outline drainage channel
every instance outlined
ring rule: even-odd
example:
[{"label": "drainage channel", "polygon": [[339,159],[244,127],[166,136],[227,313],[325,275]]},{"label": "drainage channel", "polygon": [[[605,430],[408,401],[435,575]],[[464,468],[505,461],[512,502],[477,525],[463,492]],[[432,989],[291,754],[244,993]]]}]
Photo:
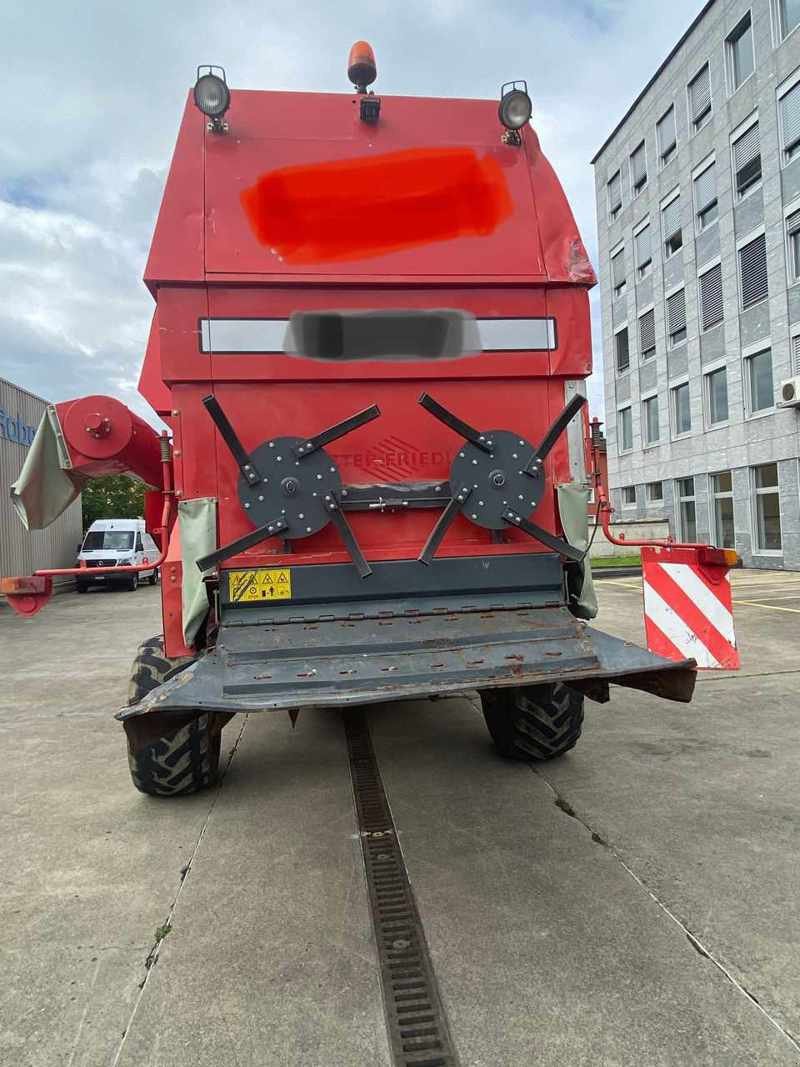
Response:
[{"label": "drainage channel", "polygon": [[363,709],[354,709],[345,713],[344,720],[356,810],[377,949],[390,1049],[395,1067],[459,1067],[438,988],[430,955],[378,767]]}]

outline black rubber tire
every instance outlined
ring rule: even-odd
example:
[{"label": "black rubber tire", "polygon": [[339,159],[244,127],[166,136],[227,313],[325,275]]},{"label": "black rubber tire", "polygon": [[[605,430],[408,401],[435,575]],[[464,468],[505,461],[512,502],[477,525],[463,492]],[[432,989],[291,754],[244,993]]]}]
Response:
[{"label": "black rubber tire", "polygon": [[154,569],[148,580],[150,585],[153,586],[157,585],[159,575],[158,574],[158,569],[154,567]]},{"label": "black rubber tire", "polygon": [[79,594],[85,594],[88,589],[87,583],[76,581],[76,592]]},{"label": "black rubber tire", "polygon": [[574,747],[580,737],[584,715],[584,698],[582,694],[561,683],[504,689],[481,691],[484,718],[498,753],[505,758],[523,760],[549,760],[560,756]]},{"label": "black rubber tire", "polygon": [[138,589],[139,581],[139,577],[138,573],[134,573],[129,575],[125,586],[125,589],[129,591],[135,591]]},{"label": "black rubber tire", "polygon": [[[140,792],[159,797],[187,795],[214,784],[218,778],[222,727],[228,718],[207,713],[193,713],[177,715],[150,712],[123,722],[127,738],[129,768],[133,783]],[[129,706],[136,705],[143,696],[186,668],[193,661],[193,657],[169,658],[164,655],[162,636],[150,639],[141,645],[134,660],[129,686]]]}]

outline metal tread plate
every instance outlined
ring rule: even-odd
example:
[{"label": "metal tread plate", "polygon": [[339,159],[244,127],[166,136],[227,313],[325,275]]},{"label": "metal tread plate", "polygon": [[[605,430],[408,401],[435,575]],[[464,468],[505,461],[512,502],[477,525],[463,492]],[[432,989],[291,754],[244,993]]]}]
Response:
[{"label": "metal tread plate", "polygon": [[147,696],[139,704],[120,713],[121,718],[153,711],[186,711],[192,709],[228,712],[343,706],[460,692],[469,689],[533,684],[559,680],[585,681],[634,674],[662,674],[680,667],[691,672],[693,663],[675,664],[619,640],[593,631],[562,607],[474,611],[466,613],[399,615],[383,618],[342,618],[277,625],[221,626],[216,648]]}]

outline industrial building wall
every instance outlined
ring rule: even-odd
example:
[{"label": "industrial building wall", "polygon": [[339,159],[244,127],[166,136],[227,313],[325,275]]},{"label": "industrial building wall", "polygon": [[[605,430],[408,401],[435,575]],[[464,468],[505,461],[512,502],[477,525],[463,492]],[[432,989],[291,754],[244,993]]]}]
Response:
[{"label": "industrial building wall", "polygon": [[38,568],[74,566],[76,557],[76,548],[82,537],[81,500],[75,501],[59,519],[45,530],[29,532],[25,530],[10,500],[9,487],[16,479],[23,464],[37,426],[47,405],[45,401],[0,378],[0,576],[26,575]]},{"label": "industrial building wall", "polygon": [[707,6],[595,157],[609,473],[612,500],[621,519],[665,518],[678,537],[735,547],[749,567],[800,569],[800,408],[781,406],[782,383],[800,373],[800,8],[787,0],[716,0]]}]

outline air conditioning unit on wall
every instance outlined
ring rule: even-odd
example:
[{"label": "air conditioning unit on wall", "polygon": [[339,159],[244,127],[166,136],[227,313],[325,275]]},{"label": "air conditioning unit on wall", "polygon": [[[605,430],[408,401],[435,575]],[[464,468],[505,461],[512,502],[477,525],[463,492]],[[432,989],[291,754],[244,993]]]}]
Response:
[{"label": "air conditioning unit on wall", "polygon": [[785,407],[796,407],[800,406],[800,375],[782,381],[780,389],[780,398],[778,402],[778,406]]}]

